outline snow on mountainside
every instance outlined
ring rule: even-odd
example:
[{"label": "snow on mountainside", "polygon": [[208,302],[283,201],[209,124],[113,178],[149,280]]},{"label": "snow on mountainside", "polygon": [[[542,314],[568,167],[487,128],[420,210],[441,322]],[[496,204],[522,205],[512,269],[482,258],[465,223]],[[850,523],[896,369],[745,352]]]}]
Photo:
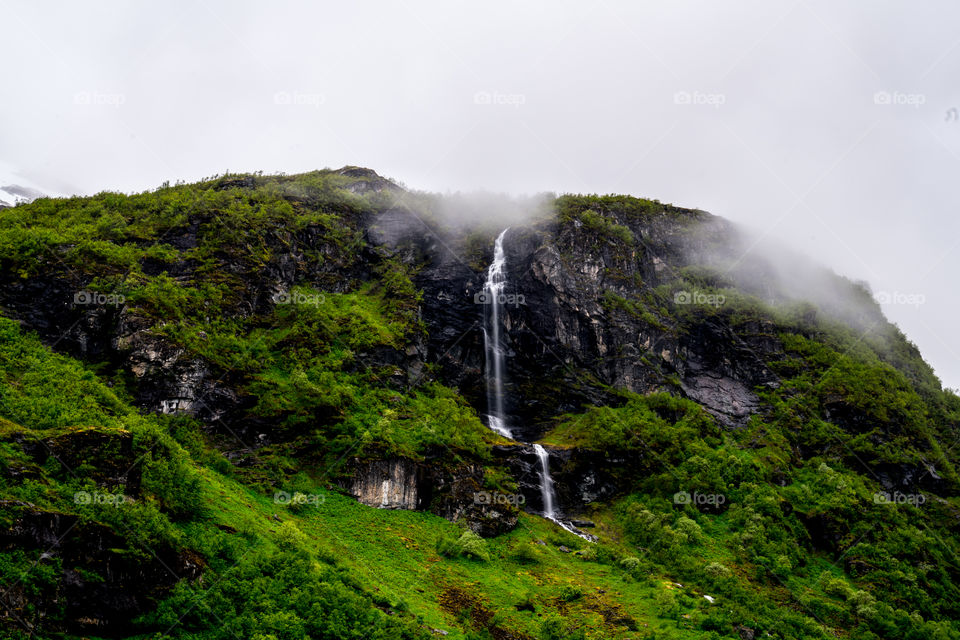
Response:
[{"label": "snow on mountainside", "polygon": [[15,170],[5,165],[0,165],[0,208],[14,206],[20,203],[27,203],[41,197],[57,197],[65,195],[54,190],[37,184],[33,181],[25,177]]}]

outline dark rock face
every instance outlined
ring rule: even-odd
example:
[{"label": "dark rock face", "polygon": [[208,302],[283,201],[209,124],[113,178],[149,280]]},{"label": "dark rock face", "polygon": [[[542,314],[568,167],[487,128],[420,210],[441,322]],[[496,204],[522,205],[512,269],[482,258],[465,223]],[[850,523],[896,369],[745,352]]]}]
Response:
[{"label": "dark rock face", "polygon": [[[98,486],[109,487],[123,486],[126,494],[133,496],[139,495],[142,468],[134,463],[136,459],[133,449],[133,437],[127,432],[106,434],[96,429],[77,429],[61,435],[38,441],[23,438],[22,434],[16,434],[11,437],[36,464],[43,465],[54,463],[58,467],[69,469],[86,468],[88,476],[96,481]],[[11,475],[12,468],[5,471]]]},{"label": "dark rock face", "polygon": [[681,387],[687,396],[704,406],[724,425],[732,427],[742,425],[758,409],[759,403],[753,389],[759,386],[778,386],[777,376],[765,365],[759,354],[769,357],[783,350],[779,344],[771,341],[754,349],[730,328],[715,320],[709,320],[698,325],[681,343],[682,364],[679,368],[683,375]]},{"label": "dark rock face", "polygon": [[[628,490],[632,474],[640,472],[639,460],[631,460],[623,456],[612,455],[580,449],[568,449],[546,448],[558,504],[554,506],[565,516],[569,517],[582,512],[584,507],[593,502],[608,500]],[[507,467],[517,482],[519,493],[523,496],[522,507],[530,513],[542,513],[544,509],[541,491],[539,459],[531,446],[525,445],[494,447],[494,456]]]},{"label": "dark rock face", "polygon": [[[763,360],[780,357],[781,346],[762,332],[763,327],[746,328],[747,335],[756,330],[756,339],[750,341],[715,319],[707,319],[685,331],[610,306],[605,298],[612,294],[624,298],[641,296],[658,285],[673,279],[685,258],[689,221],[634,225],[633,234],[642,241],[631,248],[612,243],[591,247],[572,230],[549,225],[510,228],[503,243],[507,258],[507,300],[503,308],[507,352],[506,405],[510,426],[522,441],[538,439],[554,416],[612,400],[605,387],[621,388],[640,393],[666,388],[671,377],[679,379],[679,391],[700,402],[726,426],[740,426],[759,405],[753,388],[778,382]],[[450,254],[456,239],[447,237],[444,242],[420,242],[416,253],[425,263],[416,284],[424,289],[423,317],[429,331],[428,359],[439,361],[442,380],[457,387],[485,413],[483,362],[482,310],[473,298],[482,289],[485,275]],[[403,234],[396,229],[398,214],[387,212],[390,243],[402,242]]]},{"label": "dark rock face", "polygon": [[929,492],[939,495],[950,495],[952,486],[938,473],[936,467],[931,463],[927,462],[919,465],[883,463],[875,466],[874,473],[886,492],[894,492],[894,496],[886,495],[887,500],[896,500],[896,493],[916,496],[922,493]]},{"label": "dark rock face", "polygon": [[524,497],[516,502],[521,502],[525,511],[532,513],[542,513],[544,509],[540,485],[539,470],[539,460],[532,447],[527,445],[518,445],[514,446],[499,446],[494,448],[494,454],[497,460],[506,466],[517,483],[518,493]]},{"label": "dark rock face", "polygon": [[552,453],[558,460],[557,465],[551,461],[554,480],[559,502],[567,512],[578,512],[582,507],[594,502],[603,502],[629,491],[631,482],[642,469],[642,459],[635,453],[633,457],[617,454],[577,449],[556,450]]},{"label": "dark rock face", "polygon": [[[55,590],[43,590],[40,596],[28,594],[21,583],[10,585],[0,600],[0,615],[13,620],[28,602],[42,612],[64,607],[63,629],[46,629],[75,635],[124,636],[134,632],[133,619],[153,609],[155,599],[181,579],[195,580],[202,572],[202,559],[167,548],[153,548],[151,554],[144,550],[145,560],[120,551],[127,545],[127,538],[103,526],[78,521],[76,517],[39,510],[25,504],[13,505],[3,504],[4,509],[15,507],[18,513],[10,527],[0,532],[0,549],[18,549],[40,554],[40,563],[52,564],[58,562],[63,569],[62,577]],[[29,627],[30,621],[21,621]]]}]

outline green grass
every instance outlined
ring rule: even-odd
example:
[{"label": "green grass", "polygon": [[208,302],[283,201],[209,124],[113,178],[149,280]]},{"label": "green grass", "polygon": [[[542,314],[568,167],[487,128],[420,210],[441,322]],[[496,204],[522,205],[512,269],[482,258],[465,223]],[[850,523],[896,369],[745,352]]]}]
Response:
[{"label": "green grass", "polygon": [[[591,546],[573,537],[549,521],[523,513],[519,527],[511,533],[486,542],[491,560],[485,562],[464,558],[452,559],[441,556],[436,550],[436,540],[460,531],[457,525],[425,512],[373,510],[337,493],[315,488],[322,501],[295,514],[273,503],[271,497],[253,494],[237,483],[221,477],[209,477],[212,499],[208,500],[213,520],[269,538],[283,525],[273,519],[274,514],[284,522],[292,522],[322,557],[336,557],[338,566],[344,567],[378,598],[393,605],[402,602],[429,626],[450,631],[453,638],[467,637],[457,629],[463,624],[441,606],[445,594],[455,589],[475,596],[498,618],[500,626],[537,636],[540,621],[535,612],[519,611],[515,607],[530,595],[538,613],[565,611],[566,617],[592,627],[589,637],[633,637],[627,629],[602,624],[594,609],[622,609],[622,614],[653,628],[672,626],[653,615],[650,599],[656,585],[637,581],[621,569],[558,551],[557,541],[588,550]],[[529,545],[535,549],[536,561],[529,564],[513,560],[516,548]],[[565,587],[584,592],[583,602],[560,604]],[[540,546],[536,541],[550,541]]]}]

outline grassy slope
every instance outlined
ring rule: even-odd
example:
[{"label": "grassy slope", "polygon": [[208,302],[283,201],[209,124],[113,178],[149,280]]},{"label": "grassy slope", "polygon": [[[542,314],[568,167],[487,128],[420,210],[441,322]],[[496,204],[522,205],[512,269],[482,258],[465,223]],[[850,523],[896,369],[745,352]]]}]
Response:
[{"label": "grassy slope", "polygon": [[[461,532],[457,525],[427,513],[374,510],[301,478],[296,490],[318,497],[312,505],[293,509],[243,483],[208,449],[205,465],[189,457],[175,441],[164,436],[165,456],[187,462],[185,486],[145,492],[119,506],[77,505],[71,498],[76,490],[124,492],[122,487],[97,486],[53,459],[36,469],[36,482],[3,481],[2,499],[32,503],[39,510],[79,514],[82,518],[111,527],[129,538],[129,553],[141,553],[145,559],[164,544],[198,551],[211,562],[205,586],[196,588],[211,602],[219,599],[217,589],[231,573],[245,570],[248,551],[230,550],[235,537],[258,553],[285,548],[292,531],[301,533],[311,561],[338,567],[369,601],[419,617],[428,626],[452,631],[452,637],[464,637],[456,631],[482,625],[536,635],[546,614],[559,611],[577,624],[594,630],[605,629],[605,637],[628,636],[626,625],[603,622],[603,616],[636,621],[629,626],[656,628],[670,624],[656,617],[651,605],[655,583],[637,580],[613,564],[597,562],[594,548],[541,518],[524,514],[517,530],[487,543],[490,561],[440,556],[435,541]],[[11,441],[26,437],[52,443],[76,433],[97,433],[108,444],[120,434],[134,433],[135,439],[171,427],[151,417],[142,418],[117,399],[100,380],[69,359],[50,353],[34,339],[19,333],[9,321],[3,320],[2,403],[6,413],[47,428],[32,429],[4,422],[5,466],[23,468],[32,465]],[[37,573],[33,559],[6,553],[4,583],[8,585]],[[218,609],[204,617],[206,602],[202,601],[186,617],[185,628],[208,626],[212,618],[250,630]],[[609,550],[626,549],[613,541],[618,531],[600,524]],[[41,380],[84,380],[84,386],[64,385],[55,390]],[[169,506],[189,502],[190,516],[175,518]],[[71,426],[76,422],[111,422],[110,414],[121,426]],[[587,558],[559,551],[559,545],[591,551]],[[55,575],[37,583],[38,594],[55,587]],[[476,610],[464,621],[454,614],[465,605]],[[515,605],[530,599],[536,611],[518,611]],[[89,458],[76,461],[76,471],[99,462]],[[195,448],[195,440],[176,427],[173,431]],[[170,619],[161,615],[158,628],[167,628]],[[10,510],[10,518],[27,507]],[[190,607],[172,607],[180,613]]]}]

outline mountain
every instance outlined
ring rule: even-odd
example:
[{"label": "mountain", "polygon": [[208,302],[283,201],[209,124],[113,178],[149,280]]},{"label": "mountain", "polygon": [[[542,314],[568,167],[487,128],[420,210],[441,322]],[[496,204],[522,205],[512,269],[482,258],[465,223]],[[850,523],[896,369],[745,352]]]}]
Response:
[{"label": "mountain", "polygon": [[0,211],[0,622],[8,637],[227,638],[960,638],[957,441],[960,436],[960,398],[944,390],[918,351],[883,315],[866,288],[776,248],[754,250],[756,238],[710,213],[627,196],[565,195],[513,200],[413,192],[363,167],[292,175],[233,174],[138,194],[39,199]]},{"label": "mountain", "polygon": [[38,198],[44,197],[59,196],[58,192],[40,186],[4,165],[0,164],[0,208],[11,207],[21,203],[28,203]]},{"label": "mountain", "polygon": [[39,197],[44,197],[43,193],[34,189],[13,184],[0,186],[0,207],[9,207],[22,202],[29,202]]}]

